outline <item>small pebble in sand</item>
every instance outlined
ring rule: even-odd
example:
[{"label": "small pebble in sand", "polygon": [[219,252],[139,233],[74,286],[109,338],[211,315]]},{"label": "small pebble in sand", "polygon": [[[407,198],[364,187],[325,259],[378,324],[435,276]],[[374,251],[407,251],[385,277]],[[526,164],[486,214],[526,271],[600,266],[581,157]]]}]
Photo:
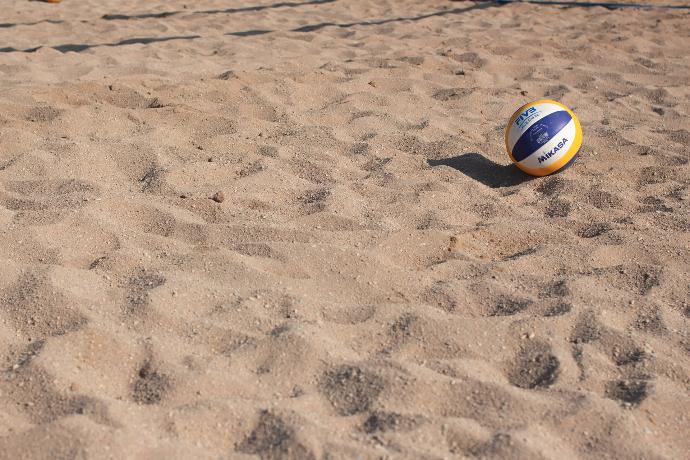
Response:
[{"label": "small pebble in sand", "polygon": [[225,201],[225,194],[221,191],[217,191],[211,198],[212,200],[218,203],[223,203],[221,202]]}]

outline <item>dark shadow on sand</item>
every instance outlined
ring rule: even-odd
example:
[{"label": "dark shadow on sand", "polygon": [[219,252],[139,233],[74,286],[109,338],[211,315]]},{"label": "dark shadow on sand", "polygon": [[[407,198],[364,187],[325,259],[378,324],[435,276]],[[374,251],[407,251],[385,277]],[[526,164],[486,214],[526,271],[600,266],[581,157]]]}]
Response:
[{"label": "dark shadow on sand", "polygon": [[457,8],[442,10],[416,16],[399,17],[373,20],[369,20],[347,23],[321,23],[303,26],[290,30],[294,32],[312,32],[327,27],[333,27],[346,28],[358,26],[368,26],[381,25],[395,22],[412,21],[418,21],[433,17],[438,17],[442,16],[455,15],[469,12],[475,10],[483,9],[500,5],[492,1],[490,2],[474,4],[464,8]]},{"label": "dark shadow on sand", "polygon": [[42,20],[34,22],[26,23],[0,23],[0,29],[5,28],[11,28],[21,26],[32,26],[42,24],[60,24],[65,22],[61,20],[57,20],[45,19],[47,20]]},{"label": "dark shadow on sand", "polygon": [[226,35],[236,36],[243,37],[261,35],[273,32],[272,30],[262,29],[252,29],[254,30],[249,30],[237,32],[232,32],[224,34]]},{"label": "dark shadow on sand", "polygon": [[427,161],[430,166],[449,166],[459,171],[469,177],[489,187],[494,188],[509,187],[519,185],[525,182],[535,179],[521,171],[514,165],[500,165],[486,158],[481,154],[472,152],[445,159],[435,160],[431,159]]},{"label": "dark shadow on sand", "polygon": [[676,5],[660,4],[638,3],[623,3],[601,2],[579,2],[562,0],[490,0],[499,4],[520,3],[526,3],[551,6],[578,7],[601,7],[613,10],[616,9],[674,9],[685,10],[690,9],[690,5]]},{"label": "dark shadow on sand", "polygon": [[177,11],[171,11],[155,13],[144,13],[135,15],[115,14],[107,14],[102,16],[101,19],[108,20],[121,20],[144,19],[151,19],[149,18],[157,19],[164,18],[180,14],[186,12],[183,10],[179,10]]},{"label": "dark shadow on sand", "polygon": [[0,48],[0,53],[19,52],[31,53],[43,48],[51,48],[63,53],[70,52],[81,52],[92,48],[101,47],[110,47],[123,46],[137,44],[146,44],[178,40],[194,40],[202,37],[198,35],[191,35],[189,36],[177,36],[155,37],[140,37],[127,39],[112,43],[88,44],[67,44],[48,46],[46,47],[42,46],[26,49],[20,49],[9,47]]},{"label": "dark shadow on sand", "polygon": [[[474,4],[469,7],[440,10],[425,14],[416,16],[399,17],[369,20],[347,23],[321,23],[302,26],[286,32],[313,32],[328,27],[346,28],[360,26],[372,26],[405,21],[418,21],[433,17],[462,14],[475,10],[498,6],[501,6],[494,1],[485,3]],[[48,46],[51,48],[64,53],[69,52],[79,52],[98,47],[105,47],[122,46],[134,44],[145,44],[175,40],[192,40],[201,38],[200,34],[187,36],[145,37],[127,39],[112,43],[88,44],[67,44]],[[287,2],[261,6],[202,11],[195,13],[202,14],[229,13],[247,11],[256,11],[269,8],[292,7],[330,3],[338,0],[313,0],[300,3]],[[230,32],[224,34],[229,36],[246,37],[261,35],[275,32],[275,30],[265,29],[248,29],[250,30]],[[19,52],[32,53],[46,46],[38,46],[33,48],[19,49],[12,47],[6,47],[0,48],[0,53]],[[140,17],[164,17],[173,15],[178,12],[168,12],[164,13],[149,13]],[[120,15],[110,15],[109,19],[125,19],[136,18],[140,16],[124,17]]]},{"label": "dark shadow on sand", "polygon": [[193,10],[178,10],[155,13],[144,13],[135,15],[113,14],[107,14],[101,17],[106,20],[127,20],[138,19],[163,18],[186,13],[190,14],[199,15],[203,14],[207,15],[216,14],[231,14],[247,12],[254,12],[279,8],[295,8],[305,6],[332,3],[338,0],[312,0],[303,2],[281,2],[273,4],[231,8],[204,10],[195,11]]},{"label": "dark shadow on sand", "polygon": [[229,14],[245,12],[252,12],[278,8],[293,8],[305,6],[333,3],[338,0],[310,0],[312,1],[300,2],[284,2],[267,5],[252,6],[244,7],[220,9],[198,11],[194,14]]},{"label": "dark shadow on sand", "polygon": [[[370,20],[366,20],[348,23],[334,23],[330,22],[304,25],[294,29],[289,30],[289,32],[297,32],[301,33],[312,32],[329,27],[347,28],[361,26],[374,26],[397,22],[412,21],[418,21],[433,17],[461,14],[475,10],[498,6],[495,2],[486,2],[488,3],[477,4],[467,7],[442,10],[417,16],[398,17]],[[275,32],[275,30],[269,30],[261,29],[227,33],[224,35],[241,36],[246,36],[257,35]]]}]

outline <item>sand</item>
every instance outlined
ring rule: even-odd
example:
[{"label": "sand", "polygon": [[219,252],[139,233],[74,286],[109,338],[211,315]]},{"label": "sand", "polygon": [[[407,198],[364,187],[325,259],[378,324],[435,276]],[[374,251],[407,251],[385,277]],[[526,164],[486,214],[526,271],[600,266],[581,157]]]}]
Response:
[{"label": "sand", "polygon": [[[600,458],[681,459],[690,449],[690,79],[690,16],[687,11],[642,11],[425,1],[252,2],[252,7],[229,1],[66,0],[58,5],[12,0],[3,3],[0,42],[0,458],[270,459],[437,458]],[[585,138],[580,160],[562,174],[533,180],[511,167],[502,142],[505,122],[521,104],[540,98],[553,98],[571,107],[581,119]]]}]

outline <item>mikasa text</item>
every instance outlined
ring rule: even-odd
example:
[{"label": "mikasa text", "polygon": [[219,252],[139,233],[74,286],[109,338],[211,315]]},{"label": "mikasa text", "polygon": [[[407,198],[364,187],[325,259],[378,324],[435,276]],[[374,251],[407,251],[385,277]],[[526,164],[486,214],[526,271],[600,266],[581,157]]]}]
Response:
[{"label": "mikasa text", "polygon": [[548,152],[542,156],[541,155],[538,159],[539,163],[541,163],[545,161],[549,158],[554,155],[561,149],[565,146],[568,141],[568,139],[567,138],[563,138],[555,147]]}]

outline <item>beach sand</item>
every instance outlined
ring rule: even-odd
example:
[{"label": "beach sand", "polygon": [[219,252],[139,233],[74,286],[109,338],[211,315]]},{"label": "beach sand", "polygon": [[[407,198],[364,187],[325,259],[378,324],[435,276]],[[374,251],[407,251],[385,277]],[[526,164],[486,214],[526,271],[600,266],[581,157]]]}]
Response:
[{"label": "beach sand", "polygon": [[[253,2],[251,7],[228,1],[65,0],[58,5],[12,0],[3,3],[0,36],[0,458],[333,459],[366,458],[596,458],[681,459],[690,449],[690,56],[690,16],[686,11],[577,8],[428,1]],[[520,105],[545,97],[571,106],[582,122],[585,142],[575,166],[550,178],[529,178],[510,165],[503,143],[504,124]]]}]

